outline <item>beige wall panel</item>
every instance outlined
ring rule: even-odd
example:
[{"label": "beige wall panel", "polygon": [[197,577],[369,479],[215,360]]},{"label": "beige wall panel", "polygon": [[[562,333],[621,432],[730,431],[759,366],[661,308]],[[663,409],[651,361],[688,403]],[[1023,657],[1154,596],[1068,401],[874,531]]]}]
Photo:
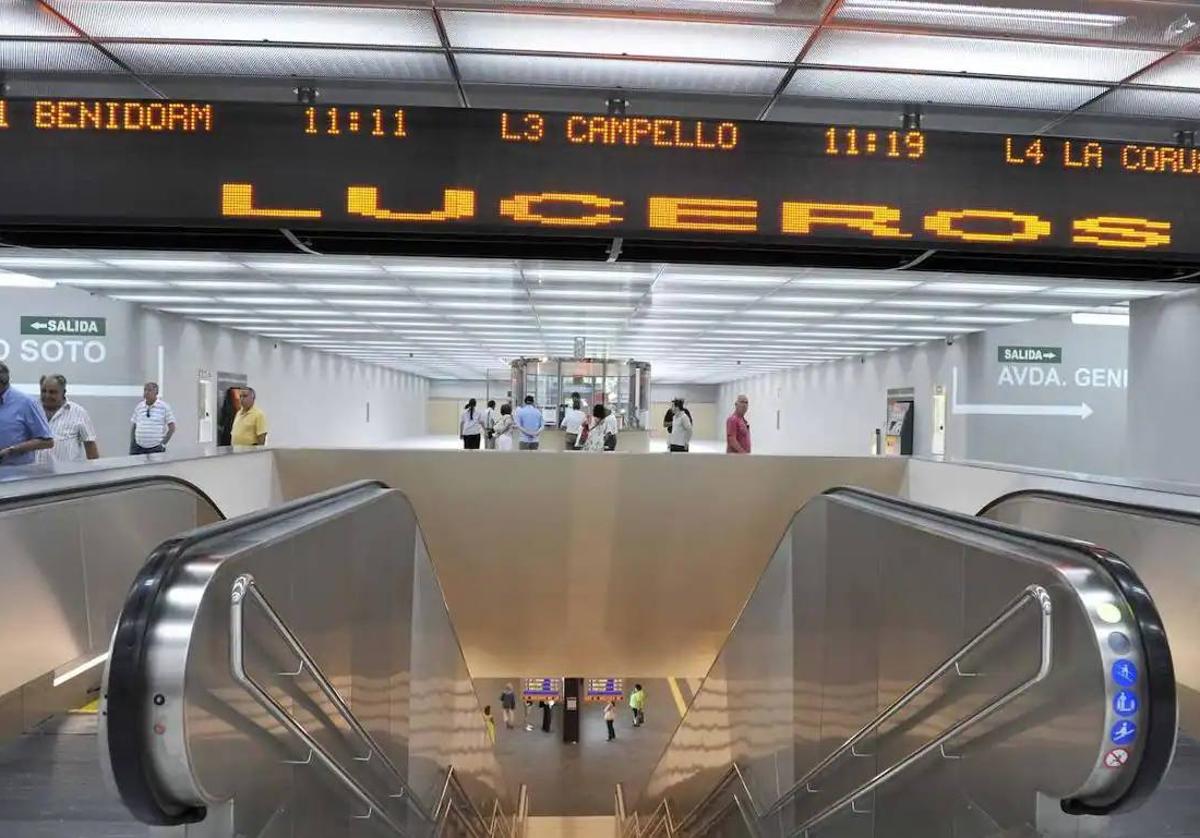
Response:
[{"label": "beige wall panel", "polygon": [[284,495],[294,498],[357,479],[378,478],[407,493],[415,508],[473,676],[509,678],[520,674],[637,672],[650,677],[700,677],[705,673],[793,515],[809,498],[831,486],[850,484],[897,494],[903,481],[903,459],[629,455],[553,455],[541,453],[476,453],[445,451],[318,450],[296,449],[275,451]]},{"label": "beige wall panel", "polygon": [[428,434],[459,436],[459,419],[465,403],[454,399],[428,399],[427,404],[427,424]]}]

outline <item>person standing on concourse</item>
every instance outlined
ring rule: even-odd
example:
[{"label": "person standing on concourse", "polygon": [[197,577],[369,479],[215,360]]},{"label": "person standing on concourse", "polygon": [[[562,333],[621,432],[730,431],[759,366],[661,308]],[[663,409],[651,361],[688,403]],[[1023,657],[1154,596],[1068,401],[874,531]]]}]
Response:
[{"label": "person standing on concourse", "polygon": [[35,452],[54,447],[54,438],[41,405],[31,397],[12,388],[10,384],[10,372],[6,364],[0,361],[0,467],[27,465],[35,462]]}]

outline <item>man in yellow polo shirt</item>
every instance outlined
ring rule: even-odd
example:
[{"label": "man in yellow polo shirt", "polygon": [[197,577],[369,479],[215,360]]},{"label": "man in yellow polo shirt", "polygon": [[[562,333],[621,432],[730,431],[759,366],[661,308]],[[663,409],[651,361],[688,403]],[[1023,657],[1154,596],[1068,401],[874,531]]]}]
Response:
[{"label": "man in yellow polo shirt", "polygon": [[268,431],[266,417],[263,411],[256,406],[256,394],[254,388],[246,387],[240,390],[240,409],[236,415],[233,424],[231,434],[231,443],[235,446],[260,446],[265,445]]}]

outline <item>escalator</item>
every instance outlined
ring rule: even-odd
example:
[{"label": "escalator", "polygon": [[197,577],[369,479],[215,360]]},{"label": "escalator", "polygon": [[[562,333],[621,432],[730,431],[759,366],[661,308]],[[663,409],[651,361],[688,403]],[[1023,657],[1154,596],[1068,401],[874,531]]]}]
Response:
[{"label": "escalator", "polygon": [[38,482],[35,492],[13,492],[0,500],[0,681],[0,834],[8,838],[47,834],[47,814],[62,822],[61,834],[131,836],[146,832],[96,781],[96,712],[74,712],[98,697],[102,668],[115,624],[131,582],[153,547],[174,534],[223,519],[220,510],[201,490],[178,478],[154,476],[132,479],[57,478]]},{"label": "escalator", "polygon": [[528,805],[524,790],[506,788],[484,727],[482,712],[412,508],[402,494],[376,482],[362,482],[179,535],[158,546],[133,585],[114,636],[102,707],[101,737],[121,800],[141,822],[203,836],[300,836],[449,835],[470,838],[517,838]]},{"label": "escalator", "polygon": [[[1173,661],[1166,637],[1197,636],[1185,595],[1150,599],[1187,569],[1178,563],[1159,576],[1143,548],[1153,542],[1163,557],[1186,555],[1189,531],[1121,541],[1098,530],[1073,532],[1028,515],[1038,504],[997,503],[990,520],[962,516],[859,490],[839,489],[812,500],[793,519],[645,788],[617,788],[620,835],[903,836],[973,838],[1007,835],[1188,836],[1180,806],[1193,805],[1199,771],[1188,759],[1193,649]],[[99,645],[114,625],[96,739],[96,716],[58,716],[43,731],[0,749],[0,836],[125,838],[164,834],[210,838],[362,838],[379,835],[521,838],[530,806],[526,789],[505,782],[481,720],[481,707],[416,516],[403,494],[368,480],[228,521],[192,496],[192,518],[160,522],[154,539],[126,545],[110,574],[123,589]],[[99,490],[74,497],[86,519],[125,532],[138,523]],[[1172,765],[1176,739],[1176,668],[1185,695],[1180,753]],[[117,794],[107,794],[95,776],[97,749]],[[53,561],[67,547],[54,540],[37,561]],[[34,619],[30,610],[3,637]],[[1104,544],[1116,553],[1065,536]]]},{"label": "escalator", "polygon": [[1175,677],[1162,619],[1137,573],[1113,553],[1086,543],[941,511],[857,490],[839,489],[813,500],[798,512],[646,786],[627,806],[625,789],[617,789],[618,834],[626,836],[688,835],[861,836],[1139,835],[1143,838],[1187,834],[1168,818],[1142,819],[1131,833],[1122,812],[1147,812],[1171,764],[1176,738]]}]

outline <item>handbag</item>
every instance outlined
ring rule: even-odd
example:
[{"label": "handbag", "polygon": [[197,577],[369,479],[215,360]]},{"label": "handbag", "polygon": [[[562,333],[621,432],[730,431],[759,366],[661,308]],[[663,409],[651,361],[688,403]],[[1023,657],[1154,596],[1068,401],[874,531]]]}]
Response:
[{"label": "handbag", "polygon": [[585,422],[581,427],[580,431],[577,437],[576,447],[582,447],[587,440],[590,432],[590,428],[589,424]]}]

